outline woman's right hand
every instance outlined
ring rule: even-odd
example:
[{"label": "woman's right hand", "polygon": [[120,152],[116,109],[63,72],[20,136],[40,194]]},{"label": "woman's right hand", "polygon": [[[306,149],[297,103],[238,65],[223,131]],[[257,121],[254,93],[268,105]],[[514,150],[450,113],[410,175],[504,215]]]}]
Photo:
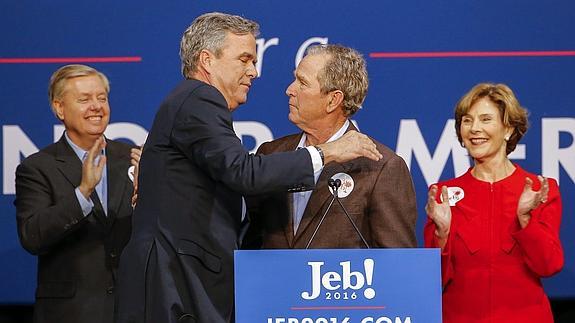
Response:
[{"label": "woman's right hand", "polygon": [[435,235],[437,236],[441,249],[445,244],[450,231],[451,219],[451,211],[449,201],[447,186],[443,186],[441,191],[442,197],[442,202],[437,204],[436,198],[438,187],[433,184],[428,192],[428,199],[425,208],[428,217],[435,223],[436,227]]}]

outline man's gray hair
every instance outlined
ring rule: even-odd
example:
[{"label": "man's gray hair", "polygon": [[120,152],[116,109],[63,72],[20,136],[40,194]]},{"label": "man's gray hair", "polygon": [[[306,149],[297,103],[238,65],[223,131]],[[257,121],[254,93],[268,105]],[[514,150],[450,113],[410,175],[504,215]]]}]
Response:
[{"label": "man's gray hair", "polygon": [[191,78],[192,74],[197,72],[197,65],[200,52],[205,49],[209,50],[219,57],[225,40],[226,34],[229,32],[238,35],[252,34],[256,38],[259,34],[259,25],[253,21],[236,15],[232,15],[216,12],[204,14],[196,18],[183,34],[180,45],[181,68],[183,76],[187,79]]},{"label": "man's gray hair", "polygon": [[317,55],[321,54],[329,56],[323,69],[318,74],[318,79],[323,95],[334,90],[340,90],[344,93],[343,106],[344,114],[349,117],[358,111],[366,96],[369,83],[365,60],[361,54],[354,49],[340,45],[334,44],[328,44],[324,45],[316,45],[312,46],[306,51],[306,55]]}]

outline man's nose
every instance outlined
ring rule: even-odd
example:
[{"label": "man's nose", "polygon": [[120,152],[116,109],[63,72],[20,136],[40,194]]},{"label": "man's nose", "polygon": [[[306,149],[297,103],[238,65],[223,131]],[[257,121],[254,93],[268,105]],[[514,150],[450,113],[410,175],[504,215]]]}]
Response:
[{"label": "man's nose", "polygon": [[287,96],[292,96],[294,95],[293,88],[295,81],[293,82],[287,87],[285,92]]},{"label": "man's nose", "polygon": [[246,73],[248,77],[250,77],[252,79],[257,78],[258,74],[258,72],[255,63],[254,64],[250,64],[250,67],[248,69],[247,73]]},{"label": "man's nose", "polygon": [[91,101],[89,107],[90,110],[99,110],[103,108],[104,103],[100,102],[97,98],[92,100]]}]

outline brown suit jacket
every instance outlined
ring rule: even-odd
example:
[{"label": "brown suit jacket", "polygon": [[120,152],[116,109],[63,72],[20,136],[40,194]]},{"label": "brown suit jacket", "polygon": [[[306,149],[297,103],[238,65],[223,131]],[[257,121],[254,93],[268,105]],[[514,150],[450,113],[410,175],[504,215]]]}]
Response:
[{"label": "brown suit jacket", "polygon": [[[248,249],[261,248],[276,249],[304,248],[315,230],[332,197],[327,182],[336,173],[346,173],[353,178],[355,186],[352,192],[346,197],[340,199],[346,209],[371,247],[416,247],[415,227],[417,214],[414,188],[410,174],[404,160],[383,144],[376,142],[378,149],[384,157],[378,162],[365,158],[360,158],[344,163],[331,162],[325,166],[312,193],[295,236],[293,230],[292,202],[291,193],[279,193],[250,197],[246,198],[250,220],[250,227],[244,239],[243,248]],[[335,201],[312,242],[309,248],[364,248],[364,245],[340,206]],[[258,154],[269,154],[275,152],[295,150],[303,134],[299,133],[262,144],[258,150]],[[348,130],[357,130],[351,124]]]}]

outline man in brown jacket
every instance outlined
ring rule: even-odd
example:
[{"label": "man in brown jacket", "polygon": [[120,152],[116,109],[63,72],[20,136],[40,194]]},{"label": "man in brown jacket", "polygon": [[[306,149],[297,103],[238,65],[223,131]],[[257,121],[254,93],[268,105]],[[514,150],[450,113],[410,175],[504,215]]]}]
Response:
[{"label": "man in brown jacket", "polygon": [[[338,195],[343,205],[370,247],[385,247],[389,248],[416,247],[415,226],[417,216],[415,194],[411,176],[404,160],[384,145],[373,140],[384,157],[378,161],[360,158],[348,162],[327,164],[315,174],[316,187],[313,191],[289,193],[278,193],[246,198],[251,224],[243,242],[243,249],[265,248],[270,249],[306,248],[309,242],[309,248],[362,248],[366,245],[338,203],[334,203],[313,238],[314,233],[333,196],[327,184],[330,179],[340,179],[341,185]],[[289,120],[301,129],[302,133],[290,135],[261,145],[257,154],[268,154],[281,151],[289,151],[336,140],[349,130],[357,130],[349,119],[360,107],[367,93],[368,78],[364,59],[356,50],[338,45],[312,46],[295,70],[295,79],[286,90],[289,100]]]}]

